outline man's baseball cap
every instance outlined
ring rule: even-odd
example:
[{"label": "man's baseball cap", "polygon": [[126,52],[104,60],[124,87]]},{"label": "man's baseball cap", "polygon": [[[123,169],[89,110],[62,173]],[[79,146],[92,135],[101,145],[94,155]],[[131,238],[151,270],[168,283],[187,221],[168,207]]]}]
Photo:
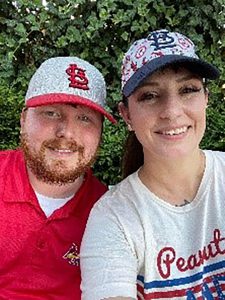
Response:
[{"label": "man's baseball cap", "polygon": [[164,28],[150,33],[146,38],[135,41],[131,46],[123,58],[122,71],[122,92],[125,97],[130,96],[143,80],[156,71],[171,64],[183,64],[204,78],[215,79],[219,77],[219,70],[214,66],[200,59],[196,53],[194,43],[188,38],[182,34],[175,32],[170,32]]},{"label": "man's baseball cap", "polygon": [[105,108],[106,104],[106,87],[104,78],[100,71],[95,67],[86,61],[77,57],[53,57],[42,63],[31,78],[25,98],[25,103],[26,107],[32,107],[55,104],[64,104],[68,103],[73,104],[79,104],[84,105],[101,113],[113,123],[117,123],[111,114],[107,112]]}]

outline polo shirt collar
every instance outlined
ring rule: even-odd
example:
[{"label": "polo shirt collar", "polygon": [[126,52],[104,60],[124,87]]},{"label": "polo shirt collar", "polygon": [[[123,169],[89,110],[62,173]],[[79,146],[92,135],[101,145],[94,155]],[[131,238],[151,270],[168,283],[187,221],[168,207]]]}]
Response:
[{"label": "polo shirt collar", "polygon": [[[3,190],[2,197],[3,201],[8,202],[19,202],[30,203],[40,209],[35,193],[30,183],[24,158],[23,152],[20,150],[13,151],[8,163],[8,167],[3,175],[5,178],[5,184]],[[77,205],[81,198],[87,192],[90,180],[92,176],[92,171],[90,167],[84,177],[84,181],[79,189],[72,199],[65,204],[62,209],[57,210],[55,214],[54,212],[48,219],[60,218],[64,218],[74,212]]]},{"label": "polo shirt collar", "polygon": [[32,202],[36,201],[36,197],[32,187],[29,181],[28,175],[24,158],[24,156],[21,150],[15,150],[9,158],[8,166],[4,175],[5,177],[5,184],[2,195],[3,201],[8,202]]}]

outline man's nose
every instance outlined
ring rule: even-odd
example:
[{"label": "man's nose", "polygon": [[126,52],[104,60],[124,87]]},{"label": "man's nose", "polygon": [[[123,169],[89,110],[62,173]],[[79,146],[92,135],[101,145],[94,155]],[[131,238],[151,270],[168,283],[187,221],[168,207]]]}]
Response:
[{"label": "man's nose", "polygon": [[67,119],[63,119],[65,120],[61,120],[57,125],[56,130],[56,135],[58,138],[62,138],[63,137],[68,139],[74,139],[76,128],[75,129],[75,124],[74,120]]}]

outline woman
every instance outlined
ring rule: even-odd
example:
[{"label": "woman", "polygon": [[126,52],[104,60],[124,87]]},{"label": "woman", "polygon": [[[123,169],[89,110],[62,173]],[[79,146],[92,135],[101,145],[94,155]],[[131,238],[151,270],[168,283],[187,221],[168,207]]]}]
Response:
[{"label": "woman", "polygon": [[146,39],[136,41],[127,52],[123,61],[122,76],[122,86],[123,100],[119,105],[119,110],[130,131],[124,161],[124,173],[127,177],[103,196],[94,208],[90,216],[82,244],[82,288],[84,300],[117,299],[225,299],[225,224],[224,220],[225,202],[225,155],[219,152],[203,151],[198,147],[204,134],[206,123],[206,109],[208,101],[208,91],[205,85],[205,79],[216,79],[220,74],[215,67],[199,59],[195,52],[194,43],[181,34],[162,30],[152,32]]}]

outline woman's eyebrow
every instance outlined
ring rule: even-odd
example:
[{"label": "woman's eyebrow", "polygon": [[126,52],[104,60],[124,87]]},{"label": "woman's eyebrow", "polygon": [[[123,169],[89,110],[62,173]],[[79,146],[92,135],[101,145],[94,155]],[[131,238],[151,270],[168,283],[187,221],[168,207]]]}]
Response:
[{"label": "woman's eyebrow", "polygon": [[159,86],[159,83],[155,81],[146,81],[142,83],[141,83],[138,88],[138,89],[146,86]]},{"label": "woman's eyebrow", "polygon": [[176,81],[179,82],[186,81],[194,79],[196,79],[200,80],[201,79],[198,75],[190,74],[188,75],[186,75],[182,77],[177,79]]}]

